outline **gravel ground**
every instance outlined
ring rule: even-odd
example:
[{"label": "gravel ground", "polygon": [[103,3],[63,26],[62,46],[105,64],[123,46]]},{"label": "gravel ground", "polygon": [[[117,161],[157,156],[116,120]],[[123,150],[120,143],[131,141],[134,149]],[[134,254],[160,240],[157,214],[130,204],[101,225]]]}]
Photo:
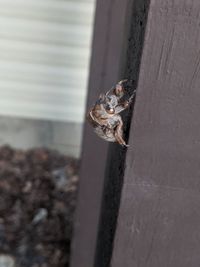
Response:
[{"label": "gravel ground", "polygon": [[41,148],[34,149],[26,151],[12,149],[5,146],[0,148],[0,267],[65,267],[69,266],[70,242],[72,235],[72,224],[76,201],[78,175],[77,177],[79,162],[75,159],[61,155],[57,152]]}]

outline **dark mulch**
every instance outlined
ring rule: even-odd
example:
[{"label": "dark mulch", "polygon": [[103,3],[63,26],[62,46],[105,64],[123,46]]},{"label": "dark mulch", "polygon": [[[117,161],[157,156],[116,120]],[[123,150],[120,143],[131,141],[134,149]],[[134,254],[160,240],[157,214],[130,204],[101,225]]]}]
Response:
[{"label": "dark mulch", "polygon": [[13,257],[15,262],[15,267],[56,267],[69,266],[70,242],[72,235],[72,228],[73,216],[75,208],[78,177],[78,161],[69,157],[61,155],[57,152],[41,148],[27,151],[15,150],[6,146],[0,148],[0,255],[9,255]]}]

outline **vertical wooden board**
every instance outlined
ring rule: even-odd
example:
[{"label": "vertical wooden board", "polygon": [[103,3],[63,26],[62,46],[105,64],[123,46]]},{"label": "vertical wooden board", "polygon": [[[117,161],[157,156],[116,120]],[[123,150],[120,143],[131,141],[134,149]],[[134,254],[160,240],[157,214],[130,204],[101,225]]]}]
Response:
[{"label": "vertical wooden board", "polygon": [[[105,171],[107,162],[108,144],[95,135],[90,125],[85,122],[83,141],[80,176],[79,192],[74,229],[74,236],[72,246],[71,267],[95,267],[95,260],[97,241],[97,237],[99,229],[99,223],[104,185]],[[96,100],[100,93],[106,91],[118,81],[122,66],[124,50],[127,34],[127,16],[129,4],[133,1],[125,0],[97,0],[93,42],[88,94],[87,111]]]},{"label": "vertical wooden board", "polygon": [[129,267],[194,267],[199,266],[200,260],[200,201],[199,197],[200,183],[200,123],[199,119],[200,109],[200,45],[200,2],[196,0],[191,1],[173,0],[151,0],[146,31],[136,99],[130,134],[130,147],[127,152],[126,167],[118,221],[111,267],[118,267],[124,266]]},{"label": "vertical wooden board", "polygon": [[[116,144],[112,144],[110,147],[107,159],[107,165],[104,186],[101,216],[99,229],[95,267],[109,267],[112,255],[113,245],[120,202],[121,191],[123,183],[125,161],[127,149]],[[143,45],[145,28],[147,19],[149,0],[135,0],[129,2],[129,11],[127,15],[127,20],[128,24],[126,28],[128,32],[128,41],[123,58],[126,65],[122,71],[125,74],[121,77],[128,79],[127,88],[128,92],[132,92],[136,89],[139,71],[142,49]],[[133,102],[130,109],[121,114],[123,118],[124,126],[124,136],[126,141],[128,140],[128,136],[132,111],[134,104]],[[130,52],[130,48],[135,47]]]}]

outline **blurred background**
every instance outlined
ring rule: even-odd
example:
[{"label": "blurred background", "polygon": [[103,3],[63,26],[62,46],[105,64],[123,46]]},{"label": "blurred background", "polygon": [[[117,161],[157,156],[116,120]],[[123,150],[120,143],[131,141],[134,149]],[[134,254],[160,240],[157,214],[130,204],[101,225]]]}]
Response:
[{"label": "blurred background", "polygon": [[73,230],[73,222],[78,185],[79,161],[86,101],[92,38],[95,4],[95,0],[0,0],[0,141],[0,267],[68,267],[70,258],[70,248]]},{"label": "blurred background", "polygon": [[55,149],[65,154],[79,157],[86,96],[93,23],[95,4],[95,0],[0,0],[0,88],[1,92],[0,103],[0,145],[8,144],[18,148],[26,148],[43,146]]}]

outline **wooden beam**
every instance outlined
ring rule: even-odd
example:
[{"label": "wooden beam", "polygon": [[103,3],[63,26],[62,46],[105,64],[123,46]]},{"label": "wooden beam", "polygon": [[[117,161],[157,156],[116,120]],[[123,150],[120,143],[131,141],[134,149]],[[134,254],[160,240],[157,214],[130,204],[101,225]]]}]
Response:
[{"label": "wooden beam", "polygon": [[[95,267],[109,267],[113,249],[113,245],[120,202],[121,192],[123,185],[124,172],[125,166],[126,150],[117,144],[110,147],[107,159],[107,166],[105,178],[104,187],[102,206],[98,239]],[[123,72],[125,74],[121,77],[126,78],[130,81],[127,89],[133,92],[136,89],[137,85],[139,71],[144,38],[144,36],[147,18],[149,2],[148,0],[133,0],[129,10],[129,27],[128,42],[126,52],[124,59],[126,62]],[[130,110],[124,112],[123,116],[124,128],[124,134],[127,140],[128,140],[130,125],[134,103],[133,103]]]},{"label": "wooden beam", "polygon": [[[86,122],[84,131],[81,163],[79,193],[77,207],[74,230],[74,237],[72,247],[71,267],[94,267],[96,254],[97,240],[99,229],[99,223],[101,212],[101,207],[104,188],[105,173],[107,162],[108,144],[96,136]],[[126,0],[97,0],[93,42],[88,94],[87,109],[94,103],[101,92],[104,92],[117,82],[121,78],[120,74],[123,68],[125,49],[128,37],[129,26],[128,19],[130,22],[129,11],[132,1]]]},{"label": "wooden beam", "polygon": [[200,123],[199,119],[200,109],[200,51],[199,47],[200,41],[200,4],[199,0],[184,1],[180,0],[151,0],[144,44],[136,99],[130,134],[130,147],[127,153],[125,175],[118,220],[111,266],[116,267],[177,267],[200,266],[200,173],[199,169],[200,157]]}]

